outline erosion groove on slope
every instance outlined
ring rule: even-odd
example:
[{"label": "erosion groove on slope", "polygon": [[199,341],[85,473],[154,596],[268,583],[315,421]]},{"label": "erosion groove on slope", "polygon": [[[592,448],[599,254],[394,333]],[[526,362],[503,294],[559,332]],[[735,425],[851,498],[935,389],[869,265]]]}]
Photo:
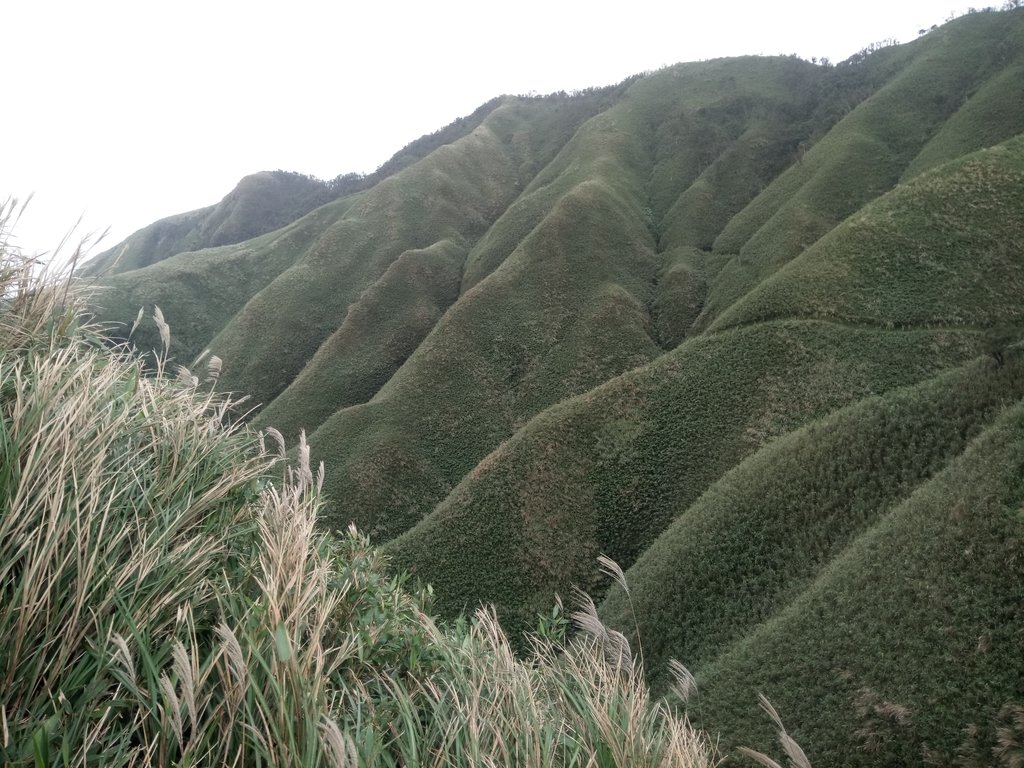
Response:
[{"label": "erosion groove on slope", "polygon": [[813,321],[764,324],[688,341],[646,367],[628,373],[588,393],[546,411],[480,463],[426,520],[386,548],[397,562],[437,586],[440,610],[453,613],[479,601],[496,603],[509,627],[528,628],[536,612],[550,605],[556,591],[566,595],[573,583],[594,591],[602,587],[592,564],[598,552],[605,552],[627,567],[726,470],[776,437],[862,397],[918,381],[977,354],[982,341],[971,332],[854,330]]},{"label": "erosion groove on slope", "polygon": [[[632,609],[620,589],[613,589],[601,611],[614,626],[632,633],[632,613],[635,609],[651,669],[663,670],[669,658],[685,650],[684,659],[697,670],[777,611],[844,550],[851,539],[872,526],[951,459],[1010,403],[1024,396],[1024,362],[1017,356],[1001,368],[986,358],[917,385],[863,401],[771,443],[718,480],[649,547],[626,575],[632,587]],[[668,682],[662,677],[656,686],[664,689]],[[714,559],[701,555],[714,550]]]}]

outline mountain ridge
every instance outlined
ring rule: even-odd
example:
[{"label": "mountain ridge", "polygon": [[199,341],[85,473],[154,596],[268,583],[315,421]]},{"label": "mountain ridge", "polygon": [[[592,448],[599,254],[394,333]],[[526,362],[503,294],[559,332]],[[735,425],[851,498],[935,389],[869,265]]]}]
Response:
[{"label": "mountain ridge", "polygon": [[[260,403],[252,425],[278,428],[292,445],[305,430],[314,460],[325,460],[329,527],[358,523],[401,567],[434,584],[439,607],[449,615],[492,601],[508,628],[521,632],[574,584],[602,595],[610,587],[593,562],[602,551],[620,561],[633,593],[612,589],[600,609],[605,620],[645,646],[656,691],[666,692],[665,664],[672,656],[692,664],[717,727],[732,738],[759,728],[756,697],[742,678],[759,679],[813,759],[864,765],[957,751],[956,734],[970,719],[966,701],[905,724],[884,722],[885,739],[857,742],[881,704],[906,700],[921,713],[944,684],[977,694],[978,680],[949,671],[927,684],[903,673],[866,685],[880,699],[858,704],[854,677],[894,655],[882,627],[868,622],[859,654],[827,630],[797,664],[782,655],[794,632],[825,610],[802,574],[777,564],[806,552],[860,611],[858,592],[873,583],[883,607],[895,610],[906,595],[843,565],[873,528],[849,528],[852,518],[895,527],[910,553],[918,540],[897,520],[929,488],[934,509],[957,471],[975,488],[986,473],[1009,489],[1008,464],[982,469],[976,456],[1010,456],[981,438],[1016,434],[1020,365],[1012,344],[1024,335],[1024,87],[1024,12],[971,13],[902,46],[888,46],[829,68],[787,57],[748,57],[675,65],[603,90],[491,101],[436,146],[389,174],[252,239],[165,258],[101,278],[100,318],[129,323],[140,305],[160,304],[176,335],[170,350],[186,363],[207,349],[224,359],[223,383]],[[979,562],[958,577],[977,605],[953,601],[968,633],[982,635],[992,601],[976,585],[1020,595],[1019,583]],[[1018,531],[1013,493],[988,504],[973,547],[1013,552],[993,531]],[[775,594],[801,594],[768,613],[751,607],[749,557],[772,564]],[[933,614],[912,611],[926,640],[908,644],[910,664],[955,651],[932,630]],[[992,678],[993,701],[1023,698],[1011,676],[1024,671],[1007,641],[994,651],[1007,671]],[[948,559],[966,530],[951,538],[936,532],[920,544]],[[1022,611],[1000,608],[1006,636],[1024,637]],[[857,675],[838,678],[832,660],[840,647]],[[143,352],[159,343],[145,326],[133,340]],[[815,697],[836,703],[832,715],[815,720]],[[913,554],[920,579],[941,576]],[[801,682],[786,681],[772,669],[800,669]],[[704,579],[705,604],[688,592]],[[993,732],[997,707],[981,711]],[[754,546],[772,540],[776,555]]]}]

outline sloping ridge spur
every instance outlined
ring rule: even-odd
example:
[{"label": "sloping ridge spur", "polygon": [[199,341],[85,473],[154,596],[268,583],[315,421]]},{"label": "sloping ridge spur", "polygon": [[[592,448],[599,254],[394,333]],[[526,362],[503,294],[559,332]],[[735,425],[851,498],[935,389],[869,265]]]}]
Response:
[{"label": "sloping ridge spur", "polygon": [[1022,558],[1024,503],[1024,406],[1019,401],[1003,409],[943,471],[917,485],[909,496],[860,534],[790,603],[699,669],[705,718],[723,726],[725,739],[752,739],[759,729],[761,745],[773,740],[757,708],[739,703],[754,690],[768,694],[815,765],[841,756],[843,765],[950,764],[971,759],[980,765],[999,765],[1014,753],[1011,739],[1020,710],[1024,667],[1020,653],[1024,607]]}]

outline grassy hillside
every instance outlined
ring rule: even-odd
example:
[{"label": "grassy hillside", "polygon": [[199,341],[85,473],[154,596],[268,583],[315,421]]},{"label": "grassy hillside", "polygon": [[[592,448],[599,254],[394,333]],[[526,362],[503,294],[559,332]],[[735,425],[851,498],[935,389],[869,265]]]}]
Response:
[{"label": "grassy hillside", "polygon": [[[338,469],[326,483],[338,506],[327,514],[340,522],[353,518],[376,535],[390,539],[429,513],[476,463],[541,409],[651,360],[663,352],[673,331],[661,328],[669,314],[663,303],[660,273],[669,259],[658,251],[657,215],[652,208],[651,185],[667,188],[665,168],[693,163],[693,145],[680,141],[652,152],[648,127],[668,122],[681,110],[701,111],[708,102],[741,115],[740,107],[756,91],[764,102],[787,93],[787,84],[815,69],[786,58],[758,62],[760,77],[745,88],[737,87],[721,106],[720,84],[735,82],[744,60],[672,68],[630,86],[620,103],[587,122],[469,254],[459,300],[406,363],[369,403],[336,413],[310,436],[314,451],[337,462]],[[505,251],[520,229],[529,231],[506,255]],[[537,210],[545,217],[532,223]]]},{"label": "grassy hillside", "polygon": [[1022,663],[1020,654],[1022,615],[1021,573],[1024,410],[1019,403],[1008,409],[943,471],[864,530],[788,606],[737,643],[700,674],[706,718],[729,729],[729,739],[748,738],[763,716],[739,701],[758,689],[769,696],[815,764],[831,763],[838,755],[846,765],[966,764],[1011,765],[1021,751],[1011,742],[1020,726]]},{"label": "grassy hillside", "polygon": [[180,253],[238,243],[285,226],[327,202],[365,190],[421,159],[440,147],[462,138],[478,126],[504,99],[500,96],[482,105],[470,115],[459,118],[435,132],[411,142],[371,174],[343,174],[329,181],[284,171],[264,172],[247,176],[218,204],[161,220],[135,233],[120,244],[91,258],[80,270],[83,276],[103,276],[139,269]]},{"label": "grassy hillside", "polygon": [[428,519],[386,547],[397,563],[437,586],[440,610],[453,613],[480,600],[497,604],[508,625],[521,629],[531,626],[533,615],[576,584],[592,590],[601,586],[592,563],[604,551],[626,568],[723,472],[773,438],[831,410],[869,394],[918,380],[975,352],[979,342],[969,334],[875,332],[811,323],[762,325],[685,344],[655,362],[544,413],[480,463]]},{"label": "grassy hillside", "polygon": [[482,610],[470,622],[440,627],[425,610],[430,592],[411,593],[353,528],[344,537],[328,538],[315,528],[321,492],[303,445],[296,464],[285,467],[272,437],[228,424],[233,403],[202,386],[165,375],[163,349],[154,374],[146,377],[141,360],[82,321],[76,292],[6,247],[6,206],[0,207],[0,582],[0,679],[0,762],[5,766],[277,766],[281,768],[516,765],[525,767],[704,768],[717,760],[710,742],[672,709],[650,699],[640,668],[593,638],[566,639],[563,630],[537,637],[531,659],[517,659],[493,614]]},{"label": "grassy hillside", "polygon": [[[691,666],[701,686],[702,715],[731,747],[746,732],[769,738],[753,685],[767,693],[817,764],[904,764],[924,756],[952,764],[957,746],[989,755],[1015,696],[1009,679],[1020,670],[1007,637],[1020,637],[1024,623],[993,596],[1013,593],[1013,565],[952,568],[949,560],[971,533],[919,524],[925,513],[940,519],[990,476],[996,493],[977,509],[977,543],[1011,560],[1019,538],[1009,434],[1021,398],[1024,276],[1024,11],[971,13],[904,45],[867,50],[836,66],[817,65],[791,57],[746,57],[676,65],[605,89],[537,98],[502,97],[401,154],[391,170],[275,230],[241,242],[176,255],[99,280],[99,318],[130,324],[141,305],[159,304],[172,329],[171,355],[185,364],[206,349],[223,359],[222,386],[254,398],[253,427],[279,429],[292,446],[305,431],[313,461],[325,460],[323,526],[338,531],[354,521],[402,567],[434,585],[438,609],[448,618],[490,601],[515,642],[556,599],[576,585],[606,596],[599,614],[641,647],[657,693],[669,691],[673,656]],[[867,543],[882,533],[894,578],[865,570]],[[603,552],[625,567],[630,598],[594,565]],[[160,349],[159,334],[143,325],[132,339],[142,351]],[[969,634],[980,651],[956,671],[937,662],[966,652]],[[993,704],[980,707],[985,674],[992,677]],[[959,745],[959,732],[973,722],[974,745]],[[936,701],[944,686],[959,697]]]},{"label": "grassy hillside", "polygon": [[[1024,59],[1019,25],[1006,25],[1006,15],[989,13],[962,18],[913,43],[884,50],[857,65],[845,64],[835,68],[835,92],[824,91],[827,101],[843,103],[840,94],[857,97],[864,82],[880,86],[860,102],[740,213],[731,219],[712,244],[716,252],[737,255],[711,294],[699,324],[703,328],[729,305],[877,196],[891,189],[914,168],[921,168],[918,156],[949,160],[956,156],[953,149],[943,154],[941,148],[959,130],[956,126],[975,110],[960,106],[982,87],[995,82],[1003,99],[1020,99],[1009,76]],[[1021,131],[1020,110],[987,110],[979,103],[978,113],[993,121],[968,147],[975,149],[985,134],[1006,138]],[[854,67],[865,69],[853,79],[843,70]],[[951,119],[954,127],[943,130]]]},{"label": "grassy hillside", "polygon": [[1019,137],[921,175],[852,217],[726,312],[711,327],[717,329],[774,317],[830,317],[842,322],[898,326],[968,326],[985,327],[1020,323],[1024,267],[1019,257],[1024,231],[1018,214],[1024,202],[1024,138]]},{"label": "grassy hillside", "polygon": [[1024,395],[1021,362],[1017,354],[1001,368],[986,358],[911,387],[867,399],[774,441],[727,472],[682,513],[627,572],[631,600],[619,589],[614,589],[601,610],[614,626],[632,633],[632,615],[636,612],[648,662],[658,668],[676,655],[698,670],[790,603],[855,539],[959,454],[983,428]]},{"label": "grassy hillside", "polygon": [[[100,318],[121,322],[123,327],[112,332],[123,337],[139,309],[159,305],[174,327],[172,352],[177,360],[187,365],[208,346],[208,341],[244,307],[247,302],[308,250],[315,241],[323,224],[352,205],[353,198],[346,198],[327,205],[289,226],[237,245],[179,254],[146,268],[113,275],[100,281],[92,304]],[[135,344],[144,351],[159,349],[161,342],[155,328],[143,326],[134,338]]]},{"label": "grassy hillside", "polygon": [[242,179],[228,195],[215,205],[163,219],[136,232],[120,244],[92,258],[83,266],[82,275],[97,276],[132,271],[158,262],[178,253],[237,243],[280,228],[336,197],[338,191],[326,182],[299,174],[276,171],[253,174]]},{"label": "grassy hillside", "polygon": [[[279,425],[289,439],[296,439],[304,424],[320,424],[338,409],[368,401],[417,348],[445,311],[456,300],[465,250],[448,239],[424,249],[406,251],[392,263],[378,281],[365,290],[350,307],[340,328],[324,343],[282,396],[274,400],[259,416],[258,424]],[[344,366],[337,366],[337,360],[345,360]]]}]

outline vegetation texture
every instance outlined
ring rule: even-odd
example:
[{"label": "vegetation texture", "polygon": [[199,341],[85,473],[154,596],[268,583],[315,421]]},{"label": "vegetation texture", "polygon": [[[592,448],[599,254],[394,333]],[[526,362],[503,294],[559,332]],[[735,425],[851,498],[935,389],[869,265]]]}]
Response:
[{"label": "vegetation texture", "polygon": [[[180,366],[173,376],[163,352],[147,376],[140,359],[79,321],[80,306],[67,284],[34,273],[34,264],[9,252],[0,236],[0,628],[0,766],[401,766],[474,767],[483,765],[708,768],[716,762],[712,747],[671,705],[650,700],[642,668],[597,618],[592,601],[581,615],[592,633],[565,640],[566,620],[556,613],[533,638],[529,658],[518,659],[492,610],[481,610],[469,622],[440,626],[426,611],[431,592],[409,590],[406,577],[389,577],[380,556],[354,528],[335,538],[316,530],[324,466],[314,473],[304,437],[299,440],[296,462],[284,465],[284,441],[275,429],[260,433],[228,423],[233,403],[210,392],[220,370],[219,358],[209,358],[204,382]],[[154,320],[166,348],[170,332],[159,311]]]},{"label": "vegetation texture", "polygon": [[[599,616],[643,653],[652,690],[677,704],[672,658],[686,662],[699,688],[687,711],[731,748],[744,742],[766,749],[780,716],[815,765],[1020,765],[1024,723],[1024,495],[1021,491],[1024,301],[1024,9],[970,13],[903,45],[874,45],[837,66],[784,57],[747,57],[675,65],[608,88],[542,97],[502,97],[407,149],[374,175],[337,184],[325,205],[296,193],[266,227],[246,232],[241,199],[219,218],[208,212],[188,232],[235,232],[229,239],[182,239],[164,249],[129,240],[122,265],[95,281],[94,312],[124,337],[140,307],[158,305],[176,333],[169,351],[154,326],[139,326],[131,341],[155,360],[223,359],[220,387],[251,397],[250,427],[276,430],[294,447],[305,432],[312,461],[325,461],[322,524],[341,538],[353,522],[402,570],[433,586],[437,610],[449,619],[491,604],[515,649],[531,652],[523,633],[575,586],[597,596]],[[623,565],[621,580],[593,565],[604,554]],[[765,718],[758,692],[775,706]]]}]

